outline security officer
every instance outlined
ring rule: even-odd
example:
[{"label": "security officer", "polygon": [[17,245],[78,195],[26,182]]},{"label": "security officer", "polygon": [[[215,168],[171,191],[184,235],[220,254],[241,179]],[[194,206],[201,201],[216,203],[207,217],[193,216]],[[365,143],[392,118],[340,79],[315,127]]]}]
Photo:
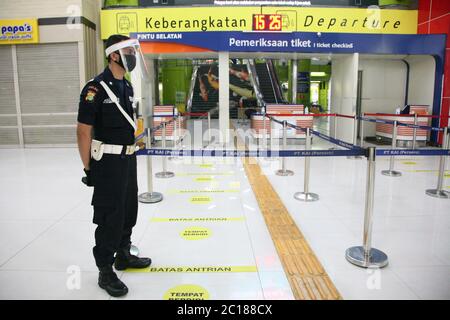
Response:
[{"label": "security officer", "polygon": [[128,288],[117,276],[112,267],[113,262],[116,270],[123,270],[127,268],[145,268],[151,264],[151,259],[138,257],[130,254],[132,228],[136,225],[138,204],[137,197],[138,188],[137,181],[136,149],[134,138],[135,127],[133,119],[133,89],[131,85],[124,77],[127,72],[131,72],[136,66],[136,55],[138,42],[121,35],[113,35],[106,41],[108,65],[102,73],[86,84],[81,93],[79,105],[77,133],[79,151],[86,175],[83,179],[84,184],[94,187],[92,202],[94,209],[93,221],[97,226],[95,233],[95,245],[93,252],[97,266],[100,270],[98,284],[112,296],[117,297],[127,294]]}]

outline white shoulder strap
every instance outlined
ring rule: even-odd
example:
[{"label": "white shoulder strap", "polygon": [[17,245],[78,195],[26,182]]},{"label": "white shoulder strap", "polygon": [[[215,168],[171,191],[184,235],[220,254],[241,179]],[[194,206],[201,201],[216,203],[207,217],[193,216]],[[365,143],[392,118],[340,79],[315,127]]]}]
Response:
[{"label": "white shoulder strap", "polygon": [[115,103],[119,110],[126,119],[134,129],[136,131],[137,128],[135,123],[132,118],[131,118],[127,112],[125,112],[121,105],[120,106],[119,100],[109,87],[104,81],[100,81],[100,83],[105,90],[110,99]]}]

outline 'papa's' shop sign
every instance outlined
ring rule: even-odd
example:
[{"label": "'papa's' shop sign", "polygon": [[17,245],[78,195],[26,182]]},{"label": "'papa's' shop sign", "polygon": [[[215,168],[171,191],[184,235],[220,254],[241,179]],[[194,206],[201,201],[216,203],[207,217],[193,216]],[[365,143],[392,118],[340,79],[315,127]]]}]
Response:
[{"label": "'papa's' shop sign", "polygon": [[23,44],[38,43],[39,41],[38,26],[37,19],[10,19],[8,20],[0,20],[0,45],[13,44]]}]

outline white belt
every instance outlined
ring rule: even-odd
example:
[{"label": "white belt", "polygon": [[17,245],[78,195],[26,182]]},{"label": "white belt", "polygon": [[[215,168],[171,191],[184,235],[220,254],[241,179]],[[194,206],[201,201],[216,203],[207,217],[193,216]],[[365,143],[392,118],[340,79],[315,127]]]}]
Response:
[{"label": "white belt", "polygon": [[[124,146],[120,145],[103,144],[103,148],[104,146],[103,153],[108,154],[122,154],[122,151]],[[135,145],[129,145],[124,147],[126,147],[125,155],[130,155],[134,154],[138,147]]]}]

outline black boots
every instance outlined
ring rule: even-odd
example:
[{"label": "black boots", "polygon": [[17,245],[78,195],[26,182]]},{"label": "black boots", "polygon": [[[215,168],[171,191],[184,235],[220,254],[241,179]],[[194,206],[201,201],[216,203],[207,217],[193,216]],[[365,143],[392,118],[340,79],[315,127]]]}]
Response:
[{"label": "black boots", "polygon": [[108,294],[114,297],[120,297],[125,295],[128,293],[128,289],[126,285],[119,279],[114,271],[113,272],[112,266],[103,267],[98,269],[100,270],[98,283],[101,288],[107,291]]},{"label": "black boots", "polygon": [[127,247],[119,250],[116,254],[115,261],[114,265],[116,270],[124,270],[128,268],[139,268],[139,269],[148,267],[151,263],[151,259],[149,258],[140,258],[136,256],[130,254],[130,248],[129,246]]}]

